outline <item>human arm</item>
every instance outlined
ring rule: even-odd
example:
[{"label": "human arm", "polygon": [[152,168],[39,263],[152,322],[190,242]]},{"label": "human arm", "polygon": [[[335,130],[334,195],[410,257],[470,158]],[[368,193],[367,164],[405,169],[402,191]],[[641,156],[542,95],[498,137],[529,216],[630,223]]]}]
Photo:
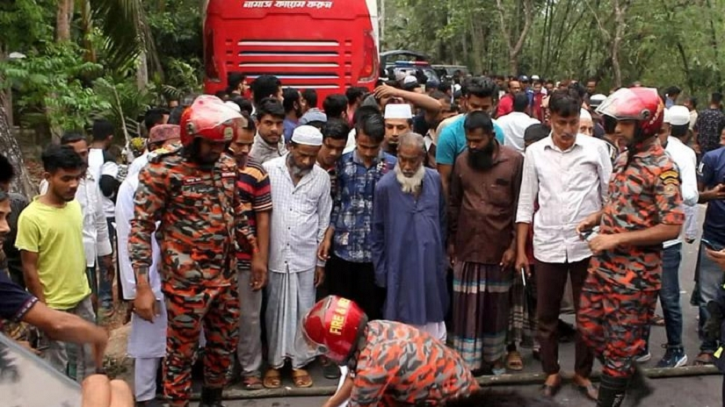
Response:
[{"label": "human arm", "polygon": [[691,206],[684,205],[685,219],[685,241],[688,243],[692,243],[696,240],[699,233],[698,222],[698,214],[699,210],[697,205]]},{"label": "human arm", "polygon": [[36,327],[48,335],[51,339],[59,341],[81,344],[92,344],[97,369],[103,367],[103,357],[108,340],[108,336],[105,330],[101,327],[92,324],[73,314],[52,309],[46,306],[44,303],[38,302],[31,307],[20,320]]},{"label": "human arm", "polygon": [[707,153],[702,159],[697,171],[699,195],[698,198],[699,203],[706,203],[715,200],[725,200],[725,184],[723,184],[722,180],[716,180],[717,176],[716,163],[713,156]]},{"label": "human arm", "polygon": [[515,267],[517,271],[523,269],[530,274],[528,257],[526,255],[526,246],[530,225],[533,221],[535,200],[538,195],[539,187],[538,175],[535,163],[536,156],[533,148],[529,148],[526,152],[525,155],[517,204],[516,219],[516,258]]},{"label": "human arm", "polygon": [[349,399],[352,393],[354,385],[354,379],[348,375],[343,384],[336,392],[322,407],[338,407],[342,404]]},{"label": "human arm", "polygon": [[[516,237],[517,229],[515,221],[514,221],[511,228],[512,232],[511,240],[509,246],[503,255],[500,264],[501,267],[508,269],[515,267],[518,262],[517,255],[518,242]],[[518,198],[521,190],[524,161],[524,157],[520,156],[516,156],[517,163],[514,174],[512,176],[511,189],[511,193],[514,198],[513,207],[518,209]]]},{"label": "human arm", "polygon": [[261,172],[261,176],[255,184],[254,193],[253,209],[255,218],[256,234],[257,252],[253,253],[251,265],[252,271],[252,288],[255,292],[266,286],[268,275],[269,243],[270,237],[270,225],[271,213],[273,206],[271,196],[271,187],[268,174],[264,167],[259,167]]},{"label": "human arm", "polygon": [[98,257],[105,262],[107,266],[113,267],[112,257],[111,259],[112,251],[108,226],[108,225],[103,207],[102,194],[99,187],[94,183],[88,183],[87,188],[89,188],[89,194],[91,194],[89,205],[92,205],[94,213],[94,224],[97,232],[96,245],[96,252]]},{"label": "human arm", "polygon": [[448,200],[448,216],[447,245],[447,251],[451,264],[455,263],[455,251],[456,237],[458,230],[460,211],[463,198],[463,188],[462,181],[458,172],[454,170],[450,180],[450,190]]},{"label": "human arm", "polygon": [[335,226],[337,222],[342,209],[342,194],[345,187],[345,182],[346,178],[343,173],[343,167],[340,159],[336,164],[336,169],[338,176],[335,190],[333,191],[332,206],[330,217],[330,222],[325,232],[324,236],[318,249],[318,260],[323,261],[328,261],[332,247],[332,242],[335,230]]},{"label": "human arm", "polygon": [[373,211],[370,240],[371,238],[371,250],[374,269],[374,276],[376,285],[383,288],[387,286],[386,248],[385,239],[386,213],[389,207],[385,185],[382,183],[378,183],[375,188]]},{"label": "human arm", "polygon": [[170,180],[166,169],[162,163],[154,162],[144,167],[139,174],[139,180],[134,199],[134,214],[131,223],[131,232],[128,242],[128,248],[130,260],[135,275],[137,292],[134,302],[134,310],[142,319],[151,322],[156,314],[156,300],[151,288],[149,277],[149,269],[152,263],[152,236],[156,229],[156,222],[160,220],[165,211],[168,194],[167,184]]},{"label": "human arm", "polygon": [[[329,193],[331,185],[328,173],[324,173],[323,190],[318,201],[318,229],[317,236],[318,248],[327,241],[327,232],[329,229],[331,222],[331,213],[333,209],[333,204],[332,199]],[[324,267],[326,263],[326,258],[323,259],[318,256],[317,263],[317,267]]]},{"label": "human arm", "polygon": [[613,170],[613,168],[608,149],[605,143],[598,143],[597,147],[598,157],[597,170],[600,184],[599,188],[602,207],[606,201],[607,203],[609,184]]},{"label": "human arm", "polygon": [[38,264],[40,248],[40,227],[34,218],[28,215],[27,211],[20,215],[18,222],[18,230],[16,240],[16,246],[20,253],[22,265],[24,282],[29,292],[37,298],[41,302],[45,303],[45,299],[43,287],[39,277]]},{"label": "human arm", "polygon": [[589,242],[590,249],[595,253],[613,249],[619,246],[647,246],[658,245],[666,241],[677,238],[681,231],[685,215],[681,208],[682,200],[680,189],[679,173],[671,165],[661,167],[659,174],[655,176],[653,188],[657,221],[657,225],[645,229],[609,234],[599,234]]},{"label": "human arm", "polygon": [[425,120],[428,122],[433,122],[442,109],[441,103],[437,100],[423,93],[419,93],[402,90],[383,84],[375,89],[376,98],[381,98],[386,96],[393,97],[398,97],[403,99],[424,110],[425,112]]}]

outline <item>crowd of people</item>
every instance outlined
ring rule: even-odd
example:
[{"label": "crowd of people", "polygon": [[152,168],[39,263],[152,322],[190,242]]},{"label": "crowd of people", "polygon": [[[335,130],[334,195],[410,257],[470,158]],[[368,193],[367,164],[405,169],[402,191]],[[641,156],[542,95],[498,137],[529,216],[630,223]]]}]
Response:
[{"label": "crowd of people", "polygon": [[[144,137],[128,142],[122,153],[113,145],[115,129],[106,119],[93,122],[90,144],[82,132],[70,131],[43,152],[44,177],[39,195],[31,200],[6,192],[14,171],[3,156],[0,214],[9,215],[1,267],[19,288],[4,315],[3,331],[33,347],[55,368],[80,382],[98,370],[101,338],[64,336],[31,316],[39,310],[67,316],[69,323],[100,323],[114,314],[114,282],[131,310],[128,353],[134,360],[134,395],[138,405],[154,406],[159,382],[170,406],[187,406],[191,397],[192,369],[198,358],[203,366],[202,406],[220,407],[223,388],[232,380],[248,390],[281,388],[286,371],[297,388],[314,386],[308,365],[318,359],[330,380],[351,374],[326,407],[426,402],[471,405],[483,398],[473,376],[520,371],[525,367],[521,348],[530,348],[546,376],[541,395],[551,399],[561,387],[558,343],[568,337],[576,342],[573,384],[599,407],[620,406],[627,388],[635,401],[650,392],[636,364],[650,360],[649,325],[664,324],[668,343],[656,366],[675,368],[689,363],[683,346],[679,280],[682,244],[697,240],[697,204],[707,202],[693,301],[700,309],[701,348],[694,364],[715,364],[719,335],[708,335],[724,313],[718,308],[725,257],[725,123],[720,94],[713,93],[708,108],[698,112],[696,98],[682,99],[676,86],[662,92],[636,84],[600,95],[597,80],[549,82],[536,76],[456,78],[456,83],[420,83],[413,77],[382,81],[373,91],[352,87],[319,103],[316,90],[288,88],[275,76],[263,75],[249,83],[243,75],[231,75],[227,92],[190,97],[147,112]],[[595,357],[602,362],[603,376],[597,389],[590,380]],[[566,312],[576,314],[576,329],[559,318]],[[319,352],[299,347],[300,331],[308,345]],[[404,361],[410,365],[400,373],[392,365]],[[654,315],[658,297],[665,317]],[[343,349],[335,335],[346,337]],[[37,332],[18,321],[39,326]]]}]

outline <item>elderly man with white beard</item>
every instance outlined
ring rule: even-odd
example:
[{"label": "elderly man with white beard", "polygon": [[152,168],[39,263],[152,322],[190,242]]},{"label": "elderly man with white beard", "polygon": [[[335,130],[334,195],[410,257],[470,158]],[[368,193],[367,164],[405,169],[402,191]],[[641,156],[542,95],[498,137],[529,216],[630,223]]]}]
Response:
[{"label": "elderly man with white beard", "polygon": [[440,176],[436,171],[423,166],[426,152],[423,136],[415,133],[407,133],[398,138],[398,161],[393,172],[384,175],[376,186],[373,212],[372,235],[372,252],[377,285],[386,288],[387,296],[383,311],[384,319],[406,323],[426,332],[444,342],[446,337],[444,321],[449,302],[445,276],[446,271],[445,256],[446,211]]}]

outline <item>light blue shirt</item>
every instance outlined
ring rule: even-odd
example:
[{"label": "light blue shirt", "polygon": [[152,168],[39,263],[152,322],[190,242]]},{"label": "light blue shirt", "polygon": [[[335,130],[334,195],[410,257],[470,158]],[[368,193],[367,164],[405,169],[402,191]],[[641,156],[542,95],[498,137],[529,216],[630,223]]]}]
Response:
[{"label": "light blue shirt", "polygon": [[[464,125],[466,116],[464,115],[457,120],[446,127],[439,136],[436,151],[436,160],[437,164],[449,165],[453,165],[458,155],[465,150],[467,145]],[[504,143],[504,133],[494,119],[494,131],[496,140],[503,145]]]}]

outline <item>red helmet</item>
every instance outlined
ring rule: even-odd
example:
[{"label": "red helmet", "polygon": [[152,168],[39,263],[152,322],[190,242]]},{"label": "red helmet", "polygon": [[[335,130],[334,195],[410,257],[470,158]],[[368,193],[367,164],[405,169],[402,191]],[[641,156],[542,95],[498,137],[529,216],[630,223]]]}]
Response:
[{"label": "red helmet", "polygon": [[297,346],[298,350],[302,349],[303,355],[313,353],[326,356],[333,362],[341,365],[346,363],[352,355],[368,321],[367,316],[357,304],[350,300],[336,296],[329,296],[314,305],[302,320],[300,328],[301,339],[298,335]]},{"label": "red helmet", "polygon": [[247,123],[243,116],[224,104],[222,100],[214,96],[207,95],[203,95],[196,98],[191,106],[184,111],[181,117],[180,123],[181,131],[181,142],[184,147],[191,145],[194,139],[201,138],[214,142],[231,142],[236,138],[240,131]]},{"label": "red helmet", "polygon": [[620,89],[608,97],[596,110],[599,114],[610,116],[617,120],[635,120],[641,137],[645,138],[656,135],[659,131],[662,125],[664,116],[664,105],[656,89],[652,88],[636,87]]}]

